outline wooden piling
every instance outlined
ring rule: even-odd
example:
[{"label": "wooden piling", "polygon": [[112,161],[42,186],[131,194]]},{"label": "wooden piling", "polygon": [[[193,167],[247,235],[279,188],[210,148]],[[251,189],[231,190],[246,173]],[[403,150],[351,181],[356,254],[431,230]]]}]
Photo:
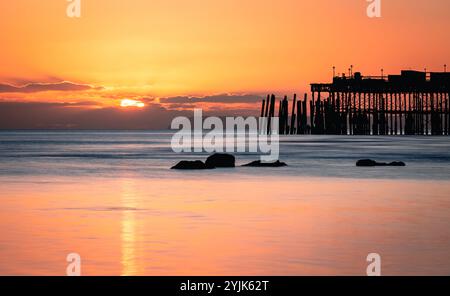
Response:
[{"label": "wooden piling", "polygon": [[289,134],[293,135],[295,132],[295,128],[296,116],[295,111],[297,95],[298,94],[294,94],[292,107],[291,120],[290,130]]}]

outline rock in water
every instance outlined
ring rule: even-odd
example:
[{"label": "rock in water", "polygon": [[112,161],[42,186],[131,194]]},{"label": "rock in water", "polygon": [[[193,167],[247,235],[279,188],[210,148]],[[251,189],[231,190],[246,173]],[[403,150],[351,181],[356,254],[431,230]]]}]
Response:
[{"label": "rock in water", "polygon": [[254,161],[250,163],[243,165],[245,167],[283,167],[287,166],[287,164],[278,160],[276,162],[272,163],[264,163],[259,160],[258,161]]},{"label": "rock in water", "polygon": [[233,155],[227,154],[214,154],[207,158],[207,159],[205,163],[206,167],[209,168],[234,168],[235,166],[235,158]]},{"label": "rock in water", "polygon": [[357,161],[356,166],[361,167],[367,167],[386,166],[398,166],[396,167],[405,166],[407,165],[403,162],[399,161],[388,163],[380,163],[370,159],[365,159]]},{"label": "rock in water", "polygon": [[399,161],[394,161],[396,162],[392,162],[387,165],[390,166],[398,166],[403,167],[407,165],[403,162]]},{"label": "rock in water", "polygon": [[373,160],[369,159],[365,159],[361,160],[358,160],[356,164],[356,166],[361,167],[368,167],[377,166],[377,162]]},{"label": "rock in water", "polygon": [[182,170],[202,170],[207,169],[206,165],[202,161],[196,160],[198,161],[181,161],[176,165],[171,168],[171,169]]}]

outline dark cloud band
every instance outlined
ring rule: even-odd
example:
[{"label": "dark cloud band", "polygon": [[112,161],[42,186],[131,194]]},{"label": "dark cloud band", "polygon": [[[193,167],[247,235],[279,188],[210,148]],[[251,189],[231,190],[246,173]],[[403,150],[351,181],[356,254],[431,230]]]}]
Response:
[{"label": "dark cloud band", "polygon": [[59,82],[57,83],[32,83],[22,86],[15,86],[7,84],[0,84],[0,93],[29,93],[49,91],[76,91],[97,90],[101,90],[103,87],[94,87],[89,85],[72,83],[73,82]]}]

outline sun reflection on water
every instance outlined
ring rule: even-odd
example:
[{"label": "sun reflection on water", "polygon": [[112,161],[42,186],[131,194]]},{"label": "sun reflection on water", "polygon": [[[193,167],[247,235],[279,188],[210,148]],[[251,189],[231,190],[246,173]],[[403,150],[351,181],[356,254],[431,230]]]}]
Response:
[{"label": "sun reflection on water", "polygon": [[122,276],[135,275],[139,273],[139,263],[136,252],[136,221],[135,212],[133,209],[137,208],[135,184],[133,180],[128,179],[123,181],[121,186],[122,190],[121,195],[121,200],[123,208],[125,209],[122,214],[121,227],[121,248],[122,258],[121,256],[122,272]]}]

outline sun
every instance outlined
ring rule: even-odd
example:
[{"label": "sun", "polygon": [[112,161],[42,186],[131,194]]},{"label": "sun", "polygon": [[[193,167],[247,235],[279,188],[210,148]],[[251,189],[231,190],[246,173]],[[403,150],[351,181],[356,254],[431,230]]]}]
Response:
[{"label": "sun", "polygon": [[145,107],[145,104],[142,102],[136,100],[128,99],[122,99],[120,105],[122,107],[136,107],[141,108]]}]

